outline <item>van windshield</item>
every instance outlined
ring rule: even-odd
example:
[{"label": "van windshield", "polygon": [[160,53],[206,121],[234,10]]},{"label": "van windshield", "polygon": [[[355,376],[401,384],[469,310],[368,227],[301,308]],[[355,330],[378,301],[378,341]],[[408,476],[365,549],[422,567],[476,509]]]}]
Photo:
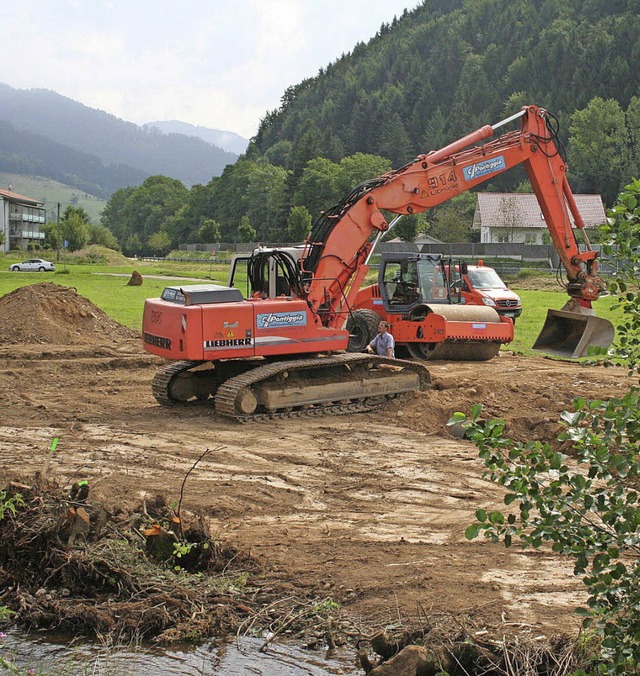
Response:
[{"label": "van windshield", "polygon": [[480,289],[507,289],[506,285],[493,269],[482,268],[468,269],[468,276],[473,288]]}]

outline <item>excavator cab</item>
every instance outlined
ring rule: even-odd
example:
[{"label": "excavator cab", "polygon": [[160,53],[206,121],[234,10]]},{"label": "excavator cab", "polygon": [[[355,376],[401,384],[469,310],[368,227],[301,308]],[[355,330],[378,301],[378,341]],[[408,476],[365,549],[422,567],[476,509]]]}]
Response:
[{"label": "excavator cab", "polygon": [[444,263],[440,254],[408,254],[403,252],[398,254],[385,254],[381,257],[379,281],[380,294],[386,307],[391,312],[407,312],[420,303],[442,303],[449,304],[459,302],[459,293],[452,293],[450,283]]},{"label": "excavator cab", "polygon": [[417,266],[415,260],[403,259],[404,260],[387,261],[383,264],[381,292],[390,306],[404,308],[410,307],[422,299],[418,276]]}]

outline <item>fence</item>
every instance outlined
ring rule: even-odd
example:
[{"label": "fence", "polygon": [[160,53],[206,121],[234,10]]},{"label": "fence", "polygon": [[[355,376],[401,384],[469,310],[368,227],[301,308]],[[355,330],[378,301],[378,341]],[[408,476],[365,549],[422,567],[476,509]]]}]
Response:
[{"label": "fence", "polygon": [[[388,252],[411,251],[438,254],[448,257],[464,259],[468,261],[477,260],[491,261],[491,265],[500,271],[509,274],[514,274],[524,267],[548,271],[557,269],[560,264],[560,258],[554,246],[550,245],[535,245],[519,243],[452,243],[416,244],[397,242],[381,243],[378,247],[378,252]],[[601,254],[600,263],[600,271],[605,274],[610,273],[613,269],[613,265],[603,256],[601,245],[592,245],[592,248]]]},{"label": "fence", "polygon": [[212,243],[183,244],[178,246],[180,251],[195,252],[202,252],[208,255],[212,252],[224,251],[234,253],[245,253],[253,251],[256,248],[261,246],[276,247],[289,247],[295,245],[288,243],[267,243],[263,242],[241,243],[233,242],[229,243],[220,242]]},{"label": "fence", "polygon": [[[478,260],[491,261],[491,265],[501,272],[508,274],[515,274],[524,267],[535,268],[546,271],[557,269],[561,262],[554,245],[538,245],[519,243],[442,243],[422,244],[399,242],[380,242],[376,248],[376,253],[408,251],[439,254],[448,257],[465,259],[469,261]],[[294,245],[290,243],[273,243],[256,242],[252,243],[225,243],[191,244],[180,245],[179,250],[192,252],[201,251],[209,256],[197,260],[204,261],[211,261],[213,252],[242,253],[250,252],[259,246],[278,247],[289,247]],[[603,257],[600,264],[600,271],[605,274],[613,269]],[[601,252],[601,246],[593,244],[592,248]],[[195,261],[191,258],[186,260]]]}]

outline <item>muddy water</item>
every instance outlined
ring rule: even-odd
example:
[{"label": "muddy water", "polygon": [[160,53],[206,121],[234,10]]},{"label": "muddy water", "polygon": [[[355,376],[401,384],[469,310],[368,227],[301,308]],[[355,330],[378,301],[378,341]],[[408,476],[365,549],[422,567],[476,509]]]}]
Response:
[{"label": "muddy water", "polygon": [[30,669],[45,676],[74,676],[78,674],[90,674],[94,676],[207,676],[214,674],[227,676],[316,676],[335,675],[354,676],[363,672],[353,666],[353,653],[345,651],[327,657],[321,652],[307,651],[291,646],[280,644],[270,645],[267,652],[259,652],[264,640],[255,638],[245,638],[222,646],[213,644],[181,650],[163,650],[151,648],[131,648],[120,650],[103,647],[97,644],[79,644],[72,646],[33,634],[29,635],[10,630],[0,641],[0,655],[26,672]]}]

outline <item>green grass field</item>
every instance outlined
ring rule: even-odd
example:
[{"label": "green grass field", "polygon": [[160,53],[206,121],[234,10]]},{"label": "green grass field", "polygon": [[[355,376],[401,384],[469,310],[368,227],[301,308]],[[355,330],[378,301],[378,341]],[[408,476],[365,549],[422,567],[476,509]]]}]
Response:
[{"label": "green grass field", "polygon": [[[226,284],[229,266],[221,264],[211,265],[200,263],[157,263],[133,261],[126,265],[110,266],[102,265],[77,265],[66,263],[63,255],[60,261],[55,260],[55,253],[51,252],[50,259],[56,262],[57,271],[53,273],[9,273],[9,265],[20,260],[14,256],[0,256],[0,296],[24,285],[47,282],[73,287],[118,322],[136,330],[140,330],[144,300],[151,297],[158,297],[166,286],[176,283],[166,279],[155,279],[154,275],[172,277],[191,278],[207,282]],[[522,297],[523,313],[516,323],[514,341],[504,348],[523,354],[536,354],[530,349],[544,323],[548,309],[560,310],[568,298],[561,288],[557,291],[542,291],[520,290],[515,283],[512,288]],[[614,303],[614,297],[603,297],[595,305],[597,315],[616,323],[616,315],[610,308]],[[140,287],[126,285],[133,270],[140,272],[145,280]]]},{"label": "green grass field", "polygon": [[[26,254],[21,258],[14,256],[0,256],[0,296],[26,285],[47,282],[72,287],[120,323],[137,330],[141,329],[143,306],[146,298],[159,296],[164,288],[175,282],[165,279],[156,279],[152,276],[174,276],[199,279],[203,282],[226,284],[228,266],[211,266],[188,263],[164,263],[160,264],[131,261],[130,265],[107,266],[103,265],[77,265],[66,263],[63,255],[60,261],[56,261],[55,252],[45,252],[40,256],[56,263],[57,272],[9,272],[9,264],[27,259]],[[126,285],[134,269],[143,275],[143,285],[139,287]]]}]

